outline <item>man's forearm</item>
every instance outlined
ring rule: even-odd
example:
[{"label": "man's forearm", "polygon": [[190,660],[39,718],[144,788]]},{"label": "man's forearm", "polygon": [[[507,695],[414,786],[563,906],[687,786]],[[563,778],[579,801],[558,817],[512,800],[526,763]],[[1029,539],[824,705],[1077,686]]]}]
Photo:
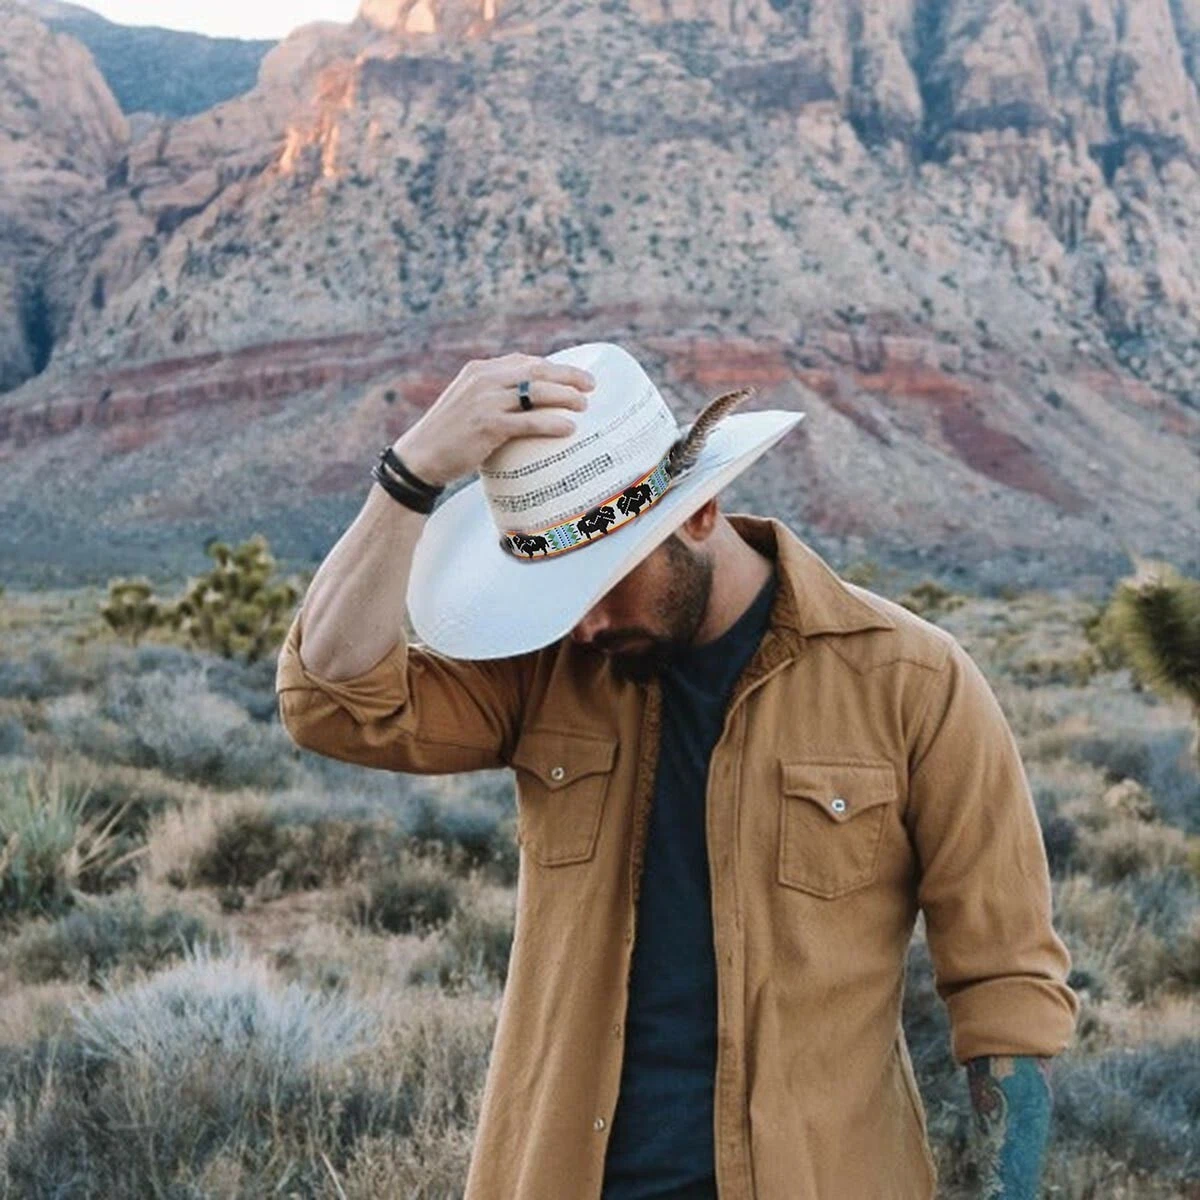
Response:
[{"label": "man's forearm", "polygon": [[397,503],[376,483],[372,483],[362,510],[319,566],[303,601],[303,645],[300,653],[305,667],[320,677],[336,680],[353,677],[376,663],[404,634],[407,586],[415,547],[427,518]]},{"label": "man's forearm", "polygon": [[1050,1076],[1051,1058],[1038,1056],[987,1056],[970,1059],[966,1064],[981,1172],[980,1200],[1036,1200],[1039,1192],[1049,1134],[1052,1099]]}]

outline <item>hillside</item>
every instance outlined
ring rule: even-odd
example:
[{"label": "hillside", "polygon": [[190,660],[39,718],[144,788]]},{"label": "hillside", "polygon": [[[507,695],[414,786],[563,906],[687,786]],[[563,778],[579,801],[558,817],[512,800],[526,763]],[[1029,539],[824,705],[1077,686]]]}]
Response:
[{"label": "hillside", "polygon": [[274,43],[270,41],[211,37],[172,29],[117,24],[86,8],[50,0],[25,0],[29,8],[54,31],[68,34],[87,47],[124,113],[146,112],[161,116],[180,117],[196,114],[252,89],[256,82],[259,63]]},{"label": "hillside", "polygon": [[[767,2],[369,0],[353,25],[302,28],[265,56],[255,89],[202,114],[138,133],[96,212],[38,267],[76,306],[43,339],[48,369],[0,401],[0,456],[11,461],[0,510],[39,550],[11,550],[22,570],[86,528],[99,558],[207,527],[230,510],[207,495],[215,463],[240,520],[273,523],[289,554],[308,559],[362,499],[364,454],[433,398],[466,358],[604,337],[642,354],[684,415],[721,387],[757,382],[760,404],[807,408],[811,419],[734,500],[774,507],[828,549],[958,569],[987,582],[1120,572],[1133,548],[1195,566],[1200,556],[1200,349],[1194,331],[1200,296],[1200,3],[1196,0],[1086,0],[1082,3],[886,0]],[[110,499],[96,525],[95,505],[55,500],[59,528],[46,532],[46,465],[98,440],[109,452],[91,479]],[[286,514],[261,492],[261,463],[291,455]],[[231,425],[253,420],[254,448],[222,442]],[[303,496],[325,506],[319,525],[299,515]],[[184,439],[195,458],[181,473],[173,451]]]}]

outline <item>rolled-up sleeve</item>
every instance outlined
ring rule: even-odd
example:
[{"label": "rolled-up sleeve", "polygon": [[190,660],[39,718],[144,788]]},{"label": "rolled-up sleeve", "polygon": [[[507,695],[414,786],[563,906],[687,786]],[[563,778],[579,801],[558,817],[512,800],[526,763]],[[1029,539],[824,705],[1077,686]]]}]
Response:
[{"label": "rolled-up sleeve", "polygon": [[469,662],[450,659],[401,638],[369,669],[351,678],[330,681],[310,671],[302,659],[303,606],[294,615],[277,659],[275,686],[281,723],[296,745],[336,759],[374,768],[429,774],[496,768],[507,764],[519,727],[533,657]]},{"label": "rolled-up sleeve", "polygon": [[1071,963],[1068,950],[1052,925],[1050,874],[1035,807],[1017,744],[996,698],[980,669],[961,646],[950,640],[942,667],[932,672],[911,753],[907,823],[920,863],[919,899],[938,993],[949,1009],[954,1057],[961,1063],[979,1055],[1056,1055],[1071,1042],[1081,1001],[1066,982]]}]

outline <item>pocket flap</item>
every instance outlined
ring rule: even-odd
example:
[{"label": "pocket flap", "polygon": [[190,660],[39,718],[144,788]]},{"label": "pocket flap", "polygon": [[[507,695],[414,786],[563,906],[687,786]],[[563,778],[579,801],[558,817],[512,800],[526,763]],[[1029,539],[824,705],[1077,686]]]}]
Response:
[{"label": "pocket flap", "polygon": [[894,769],[891,763],[836,762],[807,760],[803,762],[782,762],[782,791],[787,795],[803,798],[818,808],[832,821],[842,823],[873,807],[896,801],[897,795]]},{"label": "pocket flap", "polygon": [[586,776],[611,771],[615,761],[617,739],[542,729],[525,732],[513,751],[511,766],[531,771],[548,789],[555,790],[567,786]]}]

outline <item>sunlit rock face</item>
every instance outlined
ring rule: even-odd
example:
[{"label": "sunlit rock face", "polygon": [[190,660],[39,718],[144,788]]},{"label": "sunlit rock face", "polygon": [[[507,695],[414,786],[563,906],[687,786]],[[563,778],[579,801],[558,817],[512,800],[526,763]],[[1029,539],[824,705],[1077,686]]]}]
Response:
[{"label": "sunlit rock face", "polygon": [[364,0],[359,12],[360,20],[382,31],[397,35],[440,34],[449,37],[480,35],[494,22],[503,0]]}]

